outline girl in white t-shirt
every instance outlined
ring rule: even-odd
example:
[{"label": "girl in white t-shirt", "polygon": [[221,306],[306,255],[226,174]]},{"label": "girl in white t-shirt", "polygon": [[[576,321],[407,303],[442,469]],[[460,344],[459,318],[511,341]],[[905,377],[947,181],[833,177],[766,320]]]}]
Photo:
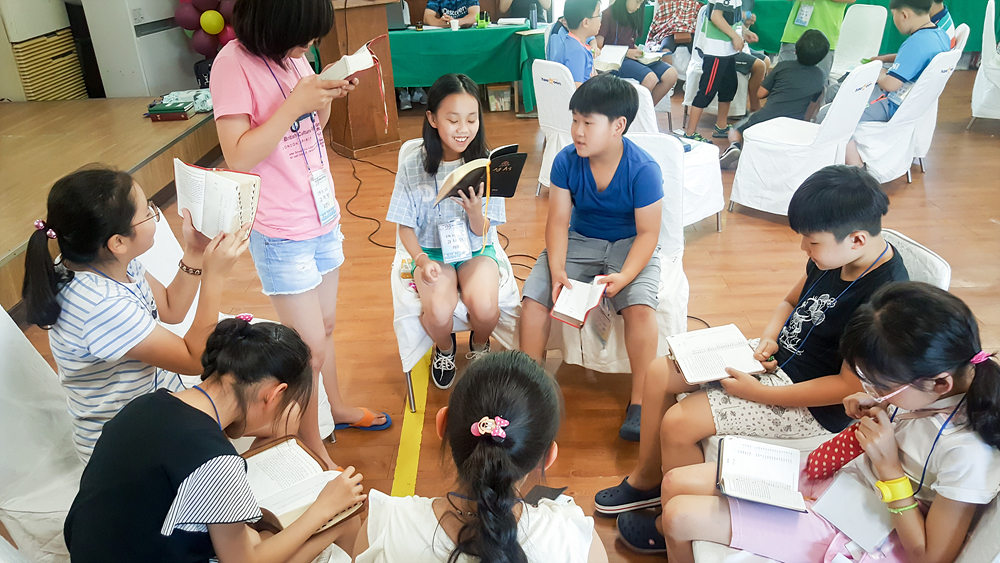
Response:
[{"label": "girl in white t-shirt", "polygon": [[554,440],[560,424],[561,395],[556,382],[536,363],[519,351],[490,353],[471,363],[452,391],[448,406],[439,411],[436,418],[438,435],[449,444],[458,475],[456,487],[440,498],[407,497],[395,498],[370,490],[368,521],[363,525],[354,550],[357,563],[404,561],[412,563],[519,562],[562,563],[607,562],[607,554],[595,532],[593,520],[571,501],[564,503],[542,500],[536,508],[522,501],[519,489],[530,472],[550,467],[559,451]]},{"label": "girl in white t-shirt", "polygon": [[663,523],[670,563],[693,561],[691,540],[705,540],[729,545],[781,561],[812,562],[830,561],[839,555],[857,561],[915,562],[920,561],[951,562],[957,558],[978,509],[994,500],[1000,488],[1000,368],[992,354],[982,351],[975,316],[961,300],[945,291],[923,283],[907,282],[887,285],[872,296],[869,303],[858,308],[840,340],[842,356],[860,378],[866,391],[845,398],[846,413],[861,420],[853,433],[864,453],[828,478],[810,481],[804,475],[799,484],[810,508],[838,475],[849,475],[885,502],[894,530],[874,555],[862,551],[853,557],[851,539],[813,511],[803,513],[719,496],[715,491],[716,466],[710,463],[671,470],[662,481]]},{"label": "girl in white t-shirt", "polygon": [[[47,198],[47,219],[35,221],[36,232],[30,237],[26,253],[23,295],[29,322],[48,330],[50,344],[74,423],[74,442],[81,458],[87,462],[105,423],[134,398],[163,387],[173,392],[185,389],[177,374],[193,375],[201,373],[201,357],[207,337],[218,321],[224,279],[246,247],[247,226],[234,235],[221,234],[211,241],[193,229],[189,212],[184,211],[183,232],[186,246],[178,274],[167,288],[147,272],[137,257],[150,250],[161,213],[128,173],[95,166],[77,171],[55,182]],[[200,287],[201,294],[193,323],[182,339],[156,322],[172,324],[183,322]],[[61,253],[57,264],[49,252],[49,241],[55,239]]]}]

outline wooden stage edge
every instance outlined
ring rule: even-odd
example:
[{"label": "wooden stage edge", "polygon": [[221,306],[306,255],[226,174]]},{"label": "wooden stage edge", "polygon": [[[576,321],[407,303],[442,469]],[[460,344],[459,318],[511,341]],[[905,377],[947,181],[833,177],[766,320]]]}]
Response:
[{"label": "wooden stage edge", "polygon": [[[222,157],[214,120],[210,115],[205,118],[192,120],[191,126],[185,129],[156,150],[149,156],[130,166],[120,162],[119,167],[128,171],[158,205],[165,205],[175,196],[173,166],[173,158],[204,166],[211,165]],[[24,313],[21,306],[21,287],[23,283],[24,269],[23,255],[27,244],[27,238],[19,246],[0,258],[0,303],[20,325],[24,323]],[[121,142],[128,143],[130,136],[145,135],[143,131],[127,126],[114,133],[120,136]],[[47,185],[39,196],[43,201],[49,190]],[[89,157],[78,163],[82,166],[94,160]],[[36,217],[25,217],[26,222]]]}]

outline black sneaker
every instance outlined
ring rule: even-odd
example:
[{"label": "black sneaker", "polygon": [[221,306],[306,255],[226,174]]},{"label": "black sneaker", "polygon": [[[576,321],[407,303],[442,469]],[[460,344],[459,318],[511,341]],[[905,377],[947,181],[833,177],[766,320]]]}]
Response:
[{"label": "black sneaker", "polygon": [[661,496],[660,486],[656,486],[652,489],[644,491],[636,489],[629,484],[626,477],[618,486],[612,487],[599,491],[595,496],[595,508],[598,513],[613,515],[631,511],[660,506]]},{"label": "black sneaker", "polygon": [[470,331],[469,345],[470,352],[466,354],[466,359],[472,360],[476,360],[490,352],[490,341],[489,339],[484,343],[480,349],[476,350],[473,343],[474,332]]},{"label": "black sneaker", "polygon": [[720,157],[720,166],[724,169],[730,168],[737,164],[741,153],[740,147],[735,143],[730,145]]},{"label": "black sneaker", "polygon": [[445,390],[450,388],[454,382],[456,374],[456,365],[455,361],[456,351],[456,339],[454,334],[451,335],[452,345],[452,351],[449,353],[444,353],[435,345],[434,353],[432,358],[431,367],[431,373],[434,384],[440,389]]}]

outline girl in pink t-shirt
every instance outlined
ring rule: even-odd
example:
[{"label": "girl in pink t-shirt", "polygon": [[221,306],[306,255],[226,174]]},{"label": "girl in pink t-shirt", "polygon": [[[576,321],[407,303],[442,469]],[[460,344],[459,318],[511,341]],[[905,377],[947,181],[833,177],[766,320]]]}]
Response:
[{"label": "girl in pink t-shirt", "polygon": [[[329,0],[242,0],[235,5],[233,19],[237,38],[222,49],[213,63],[211,82],[215,116],[222,151],[229,167],[261,175],[260,201],[249,247],[265,293],[269,296],[281,322],[296,329],[311,350],[314,379],[322,372],[335,421],[367,429],[384,429],[391,423],[387,415],[346,405],[339,392],[332,334],[335,321],[339,268],[344,261],[339,204],[335,197],[323,132],[329,119],[332,100],[346,96],[357,82],[319,80],[303,56],[315,41],[329,33],[333,25],[333,8]],[[319,434],[316,390],[300,424],[300,437],[333,467]]]}]

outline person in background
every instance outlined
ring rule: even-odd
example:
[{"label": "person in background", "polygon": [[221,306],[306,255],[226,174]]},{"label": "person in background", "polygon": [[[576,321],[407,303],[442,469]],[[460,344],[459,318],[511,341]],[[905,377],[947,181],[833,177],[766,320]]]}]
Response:
[{"label": "person in background", "polygon": [[480,11],[479,0],[429,0],[424,11],[424,24],[443,27],[449,27],[451,20],[458,20],[461,26],[473,25]]},{"label": "person in background", "polygon": [[779,62],[796,60],[796,44],[799,38],[808,30],[814,29],[823,32],[830,44],[829,54],[817,65],[824,73],[825,79],[829,77],[846,10],[849,5],[857,0],[795,0],[784,29],[779,50]]},{"label": "person in background", "polygon": [[522,18],[529,18],[530,14],[530,9],[533,4],[536,8],[537,22],[548,22],[547,13],[551,8],[551,0],[499,0],[499,11],[503,17]]},{"label": "person in background", "polygon": [[592,39],[600,29],[601,19],[600,0],[567,0],[564,9],[564,15],[555,26],[549,40],[546,59],[562,64],[568,68],[577,87],[595,74],[593,66],[595,46]]},{"label": "person in background", "polygon": [[[647,44],[655,44],[659,46],[660,50],[676,54],[678,49],[686,50],[688,58],[690,57],[698,12],[701,5],[697,0],[658,0],[648,35]],[[686,76],[686,66],[677,70],[680,77]]]},{"label": "person in background", "polygon": [[595,38],[599,50],[608,45],[625,46],[629,48],[620,68],[611,72],[621,78],[633,79],[650,91],[654,105],[667,95],[677,81],[677,71],[659,57],[649,62],[639,62],[645,52],[635,44],[640,32],[643,28],[644,6],[643,0],[615,0],[613,4],[603,12],[600,30]]},{"label": "person in background", "polygon": [[709,0],[704,17],[699,18],[698,43],[694,46],[702,58],[702,73],[697,93],[691,105],[688,124],[684,134],[685,138],[702,142],[711,142],[696,130],[705,108],[718,96],[718,112],[713,137],[727,138],[730,127],[727,122],[730,106],[738,90],[738,80],[736,66],[736,56],[745,48],[742,0]]},{"label": "person in background", "polygon": [[947,33],[952,42],[952,49],[955,45],[956,33],[956,28],[955,23],[948,9],[944,4],[943,0],[933,0],[930,12],[932,22]]}]

